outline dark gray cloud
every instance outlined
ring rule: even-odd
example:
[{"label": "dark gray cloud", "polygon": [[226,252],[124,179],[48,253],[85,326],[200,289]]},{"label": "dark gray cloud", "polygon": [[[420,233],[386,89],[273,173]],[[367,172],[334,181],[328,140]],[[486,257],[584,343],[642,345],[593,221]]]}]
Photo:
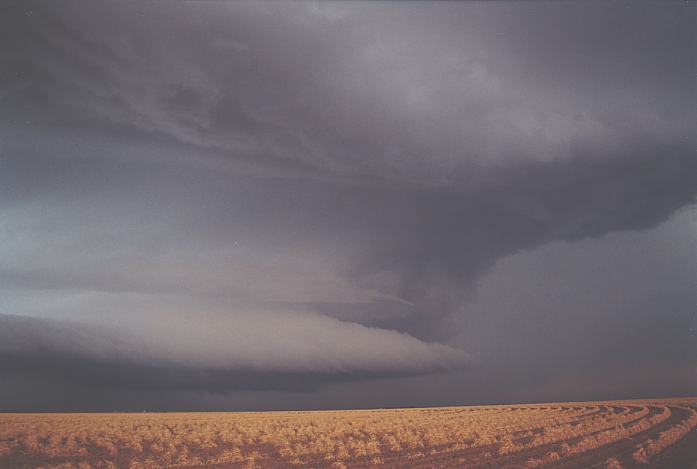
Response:
[{"label": "dark gray cloud", "polygon": [[[460,351],[440,344],[426,344],[406,335],[391,331],[369,328],[356,324],[343,324],[334,319],[310,314],[290,316],[266,312],[263,316],[251,314],[219,317],[200,313],[194,318],[188,315],[150,313],[146,318],[130,317],[127,323],[105,325],[6,315],[0,316],[0,372],[14,378],[36,377],[73,386],[79,385],[105,392],[137,390],[188,391],[194,390],[221,393],[243,390],[311,391],[324,384],[389,376],[417,375],[464,367],[467,356]],[[282,340],[269,341],[279,328],[283,330]]]},{"label": "dark gray cloud", "polygon": [[[255,389],[312,389],[332,382],[450,370],[473,348],[474,361],[506,374],[492,350],[476,348],[478,332],[506,350],[525,350],[525,337],[507,337],[475,320],[480,284],[502,259],[558,241],[576,243],[618,232],[632,233],[660,226],[697,196],[695,53],[695,5],[683,3],[441,3],[200,3],[4,2],[0,16],[0,269],[1,313],[52,318],[28,323],[4,316],[6,340],[24,323],[21,346],[1,349],[17,383],[56,376],[40,370],[61,369],[82,387],[94,382],[94,353],[123,385],[123,402],[138,403],[137,390],[157,385],[178,393],[188,381],[196,391],[238,389],[241,380]],[[95,348],[73,335],[82,328],[66,318],[96,327],[140,327],[151,354],[118,334],[119,348]],[[680,319],[665,326],[665,337],[688,322],[689,289],[684,288],[636,313],[651,318],[650,308],[677,307]],[[645,338],[644,326],[622,330],[624,348],[596,350],[616,358],[615,367],[628,366]],[[611,309],[612,293],[597,287],[599,296],[615,332],[629,313]],[[555,354],[580,376],[588,376],[583,360],[573,354]],[[655,366],[673,367],[684,348],[669,350]],[[156,329],[180,323],[170,339],[159,338]],[[542,303],[529,302],[520,314],[532,318]],[[565,327],[560,321],[544,329],[549,336]],[[544,275],[551,266],[535,266],[530,275]],[[42,360],[49,354],[61,363],[55,367]],[[548,339],[541,350],[550,351],[556,341]],[[164,355],[175,357],[173,365],[159,361]],[[17,368],[35,371],[18,379]],[[588,279],[573,279],[579,290]],[[472,323],[474,337],[462,333]]]}]

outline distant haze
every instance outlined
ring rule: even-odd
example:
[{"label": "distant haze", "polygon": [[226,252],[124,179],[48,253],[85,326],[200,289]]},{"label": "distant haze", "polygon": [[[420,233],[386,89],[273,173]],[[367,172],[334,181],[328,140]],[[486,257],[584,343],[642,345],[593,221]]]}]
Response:
[{"label": "distant haze", "polygon": [[168,2],[4,1],[0,12],[0,410],[212,410],[437,405],[626,398],[697,394],[697,27],[697,4],[685,2]]}]

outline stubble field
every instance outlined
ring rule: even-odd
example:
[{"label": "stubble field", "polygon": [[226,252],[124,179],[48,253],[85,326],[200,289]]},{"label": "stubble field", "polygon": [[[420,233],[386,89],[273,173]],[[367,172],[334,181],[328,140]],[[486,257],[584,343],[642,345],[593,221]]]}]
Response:
[{"label": "stubble field", "polygon": [[492,468],[496,467],[623,468],[637,467],[694,468],[697,461],[697,398],[588,402],[548,404],[342,411],[292,412],[83,414],[0,414],[0,468],[277,468],[300,467],[329,468],[407,467],[428,468]]}]

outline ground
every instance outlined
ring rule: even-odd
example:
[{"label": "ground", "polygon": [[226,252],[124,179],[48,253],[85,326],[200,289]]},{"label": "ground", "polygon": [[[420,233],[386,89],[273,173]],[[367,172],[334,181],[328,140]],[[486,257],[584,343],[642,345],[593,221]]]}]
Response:
[{"label": "ground", "polygon": [[208,413],[0,414],[0,468],[209,468],[276,468],[299,467],[328,468],[502,468],[535,467],[575,468],[630,468],[634,467],[695,468],[697,463],[697,398],[667,399],[460,407],[326,411]]}]

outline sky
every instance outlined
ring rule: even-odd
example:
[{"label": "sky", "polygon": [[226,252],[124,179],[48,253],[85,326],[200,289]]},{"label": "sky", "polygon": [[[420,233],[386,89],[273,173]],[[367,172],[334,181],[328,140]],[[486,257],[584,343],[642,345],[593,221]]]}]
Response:
[{"label": "sky", "polygon": [[0,6],[0,410],[204,410],[305,409],[453,405],[697,395],[697,4],[689,2],[331,2],[7,1]]}]

